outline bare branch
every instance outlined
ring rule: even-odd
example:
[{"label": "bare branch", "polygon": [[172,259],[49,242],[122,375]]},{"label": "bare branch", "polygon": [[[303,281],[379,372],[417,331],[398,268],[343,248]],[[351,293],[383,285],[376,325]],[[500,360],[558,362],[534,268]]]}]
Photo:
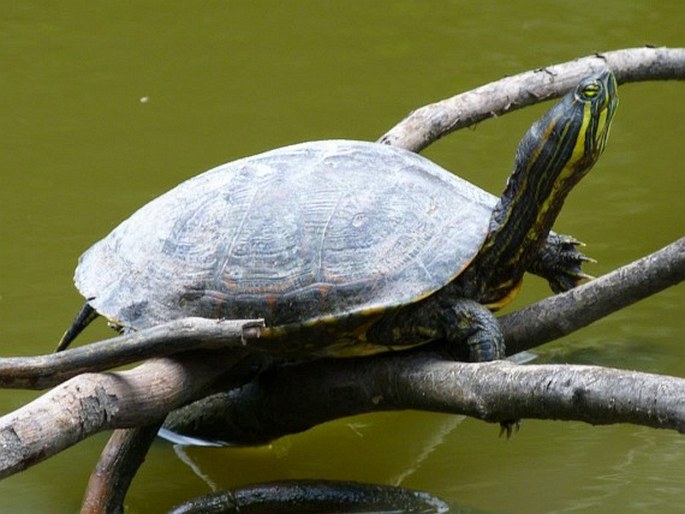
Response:
[{"label": "bare branch", "polygon": [[685,280],[685,236],[658,251],[583,285],[564,293],[553,296],[503,317],[499,320],[506,339],[507,353],[511,354],[532,348],[564,336],[612,313],[669,287],[676,285]]},{"label": "bare branch", "polygon": [[133,478],[143,461],[151,444],[157,435],[161,422],[139,428],[115,430],[102,453],[97,465],[91,474],[81,510],[81,514],[112,514],[124,512],[124,498]]},{"label": "bare branch", "polygon": [[61,352],[32,357],[16,357],[0,358],[0,387],[7,388],[39,389],[54,386],[82,373],[101,371],[154,357],[160,357],[193,350],[207,350],[223,348],[237,348],[244,347],[248,339],[258,338],[264,320],[215,320],[200,318],[186,318],[159,325],[139,332],[135,332]]},{"label": "bare branch", "polygon": [[559,97],[576,85],[581,78],[608,67],[613,71],[619,84],[636,81],[685,79],[685,48],[645,48],[612,51],[581,58],[572,61],[514,75],[417,109],[378,140],[380,142],[418,152],[449,133],[475,124],[486,119],[492,118],[549,99]]},{"label": "bare branch", "polygon": [[[284,435],[303,431],[323,422],[349,415],[377,411],[414,409],[466,415],[490,421],[524,418],[577,420],[595,424],[631,423],[658,428],[670,428],[685,434],[685,379],[591,366],[549,365],[518,366],[506,361],[483,363],[447,362],[438,355],[414,351],[411,355],[380,356],[373,358],[318,362],[272,370],[241,389],[213,396],[171,414],[165,425],[169,429],[197,437],[247,444],[264,443]],[[190,424],[193,409],[202,411],[203,426],[194,429]]]},{"label": "bare branch", "polygon": [[164,418],[168,412],[212,391],[211,387],[243,358],[239,351],[205,353],[199,351],[172,358],[151,359],[132,370],[115,373],[85,373],[68,381],[21,408],[0,418],[0,478],[13,474],[63,450],[98,431],[110,428],[127,428],[148,425]]}]

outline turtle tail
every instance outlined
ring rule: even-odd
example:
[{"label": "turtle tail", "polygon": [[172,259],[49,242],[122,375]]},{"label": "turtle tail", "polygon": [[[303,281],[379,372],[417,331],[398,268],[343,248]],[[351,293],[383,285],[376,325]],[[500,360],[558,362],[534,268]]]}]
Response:
[{"label": "turtle tail", "polygon": [[58,352],[65,350],[68,346],[93,320],[99,316],[96,310],[87,302],[86,302],[79,311],[71,325],[65,332],[60,341],[55,351]]}]

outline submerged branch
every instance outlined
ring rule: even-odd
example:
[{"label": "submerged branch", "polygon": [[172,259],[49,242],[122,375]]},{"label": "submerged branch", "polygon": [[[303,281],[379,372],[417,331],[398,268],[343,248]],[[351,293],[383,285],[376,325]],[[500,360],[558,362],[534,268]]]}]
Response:
[{"label": "submerged branch", "polygon": [[354,482],[323,480],[309,480],[303,479],[271,482],[251,485],[212,494],[194,499],[172,509],[168,514],[205,514],[210,513],[237,514],[241,513],[262,514],[300,514],[304,512],[318,513],[331,512],[392,512],[432,514],[448,512],[448,505],[438,498],[425,493],[394,486],[369,484]]}]

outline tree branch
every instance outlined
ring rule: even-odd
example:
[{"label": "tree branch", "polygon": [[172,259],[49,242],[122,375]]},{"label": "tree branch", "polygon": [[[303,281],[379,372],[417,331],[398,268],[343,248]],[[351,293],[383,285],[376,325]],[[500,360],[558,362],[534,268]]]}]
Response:
[{"label": "tree branch", "polygon": [[449,133],[475,124],[486,119],[496,117],[542,101],[562,96],[587,75],[608,68],[613,71],[619,84],[636,81],[685,79],[685,48],[651,48],[645,47],[605,52],[563,63],[529,71],[499,80],[435,103],[419,108],[381,137],[379,142],[418,152]]},{"label": "tree branch", "polygon": [[[413,409],[466,415],[489,421],[525,418],[574,420],[597,424],[630,423],[685,432],[685,379],[591,366],[549,365],[518,366],[506,361],[482,363],[447,362],[439,354],[419,351],[411,354],[312,363],[269,371],[241,389],[212,396],[171,414],[165,425],[169,429],[197,437],[243,444],[261,444],[282,436],[303,431],[321,423],[349,415],[379,411]],[[192,415],[187,417],[188,410],[202,412],[203,424],[191,426]]]},{"label": "tree branch", "polygon": [[219,320],[200,318],[187,318],[173,321],[144,330],[70,349],[66,351],[31,357],[14,357],[0,358],[0,388],[42,389],[54,386],[82,373],[101,371],[155,357],[161,357],[194,350],[208,350],[226,348],[240,348],[245,346],[248,340],[259,338],[263,320]]},{"label": "tree branch", "polygon": [[210,352],[196,351],[191,354],[149,360],[132,370],[114,373],[85,373],[62,384],[21,408],[0,418],[0,478],[16,473],[59,452],[101,430],[113,428],[129,428],[151,424],[164,418],[168,412],[215,390],[210,389],[245,357],[239,352]]},{"label": "tree branch", "polygon": [[623,308],[685,280],[685,237],[684,237],[649,255],[598,278],[564,293],[553,296],[500,318],[500,324],[505,335],[508,355],[530,349],[568,334]]},{"label": "tree branch", "polygon": [[[324,361],[271,370],[260,379],[228,394],[233,414],[223,422],[236,425],[237,432],[223,431],[226,438],[267,440],[285,433],[301,430],[325,419],[370,410],[416,408],[463,413],[491,421],[527,417],[582,420],[592,423],[630,422],[684,431],[684,379],[582,366],[515,366],[506,362],[479,364],[444,362],[436,350],[430,350],[355,360]],[[0,478],[25,468],[104,428],[143,426],[161,419],[168,411],[219,389],[228,371],[241,363],[237,384],[254,373],[254,362],[244,359],[246,348],[268,349],[268,342],[258,340],[258,328],[234,332],[226,339],[223,322],[209,321],[217,332],[203,342],[194,320],[180,320],[177,325],[167,325],[53,356],[0,359],[0,386],[42,388],[88,370],[98,370],[168,352],[200,348],[234,347],[229,352],[200,350],[148,361],[131,371],[78,375],[19,410],[0,418]],[[620,81],[681,78],[685,77],[685,49],[646,49],[612,52],[516,76],[419,110],[381,139],[387,143],[418,150],[444,134],[492,116],[564,93],[582,75],[609,64]],[[551,327],[566,333],[577,323],[586,324],[609,312],[603,306],[612,290],[600,279],[559,297],[572,304],[585,300],[600,313],[591,319],[575,315],[570,323],[546,319],[549,326],[537,329],[539,334]],[[524,331],[537,322],[536,306],[529,309],[524,319],[502,318],[510,348],[516,349],[539,343],[545,336],[528,337]],[[682,280],[683,240],[674,243],[673,275],[659,288]],[[637,271],[658,282],[664,273],[661,259],[646,260]],[[639,297],[626,294],[610,309],[619,308]],[[635,270],[618,275],[621,288],[636,274]],[[169,345],[168,335],[181,346]],[[602,308],[592,303],[594,298],[602,302]],[[214,395],[204,402],[215,401],[221,396]],[[304,409],[311,415],[305,419],[301,416]],[[594,289],[605,287],[600,296]],[[556,311],[560,319],[566,312]],[[179,336],[177,329],[188,331]],[[503,93],[501,87],[513,88]],[[416,136],[406,133],[408,127]]]},{"label": "tree branch", "polygon": [[144,459],[161,426],[161,421],[155,424],[133,429],[115,430],[108,442],[95,468],[91,474],[82,505],[81,514],[116,514],[124,512],[124,498],[132,480]]}]

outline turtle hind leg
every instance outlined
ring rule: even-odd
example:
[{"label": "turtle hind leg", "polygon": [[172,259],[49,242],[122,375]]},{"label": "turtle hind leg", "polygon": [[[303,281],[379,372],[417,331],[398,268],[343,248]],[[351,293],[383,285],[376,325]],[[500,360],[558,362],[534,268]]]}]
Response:
[{"label": "turtle hind leg", "polygon": [[[506,358],[504,338],[498,321],[486,307],[473,300],[465,298],[453,298],[445,302],[430,300],[420,305],[415,305],[400,309],[373,328],[370,336],[379,340],[391,341],[395,344],[415,341],[420,338],[437,340],[439,345],[438,353],[447,358],[462,361],[483,362]],[[520,424],[520,420],[508,419],[500,422],[501,432],[510,437]]]},{"label": "turtle hind leg", "polygon": [[422,302],[406,306],[391,312],[372,326],[367,335],[368,340],[393,349],[407,348],[430,341],[444,341],[443,352],[447,358],[460,361],[482,362],[506,358],[504,340],[498,321],[486,307],[473,300],[465,298],[454,298],[450,296],[443,299],[430,298]]},{"label": "turtle hind leg", "polygon": [[68,346],[92,321],[100,315],[96,311],[87,301],[81,308],[69,328],[65,332],[60,341],[55,351],[58,352],[65,350]]},{"label": "turtle hind leg", "polygon": [[450,306],[451,315],[454,316],[452,325],[447,337],[451,347],[468,351],[468,362],[482,362],[505,358],[505,348],[504,339],[498,322],[489,310],[478,302],[468,299],[459,299]]}]

